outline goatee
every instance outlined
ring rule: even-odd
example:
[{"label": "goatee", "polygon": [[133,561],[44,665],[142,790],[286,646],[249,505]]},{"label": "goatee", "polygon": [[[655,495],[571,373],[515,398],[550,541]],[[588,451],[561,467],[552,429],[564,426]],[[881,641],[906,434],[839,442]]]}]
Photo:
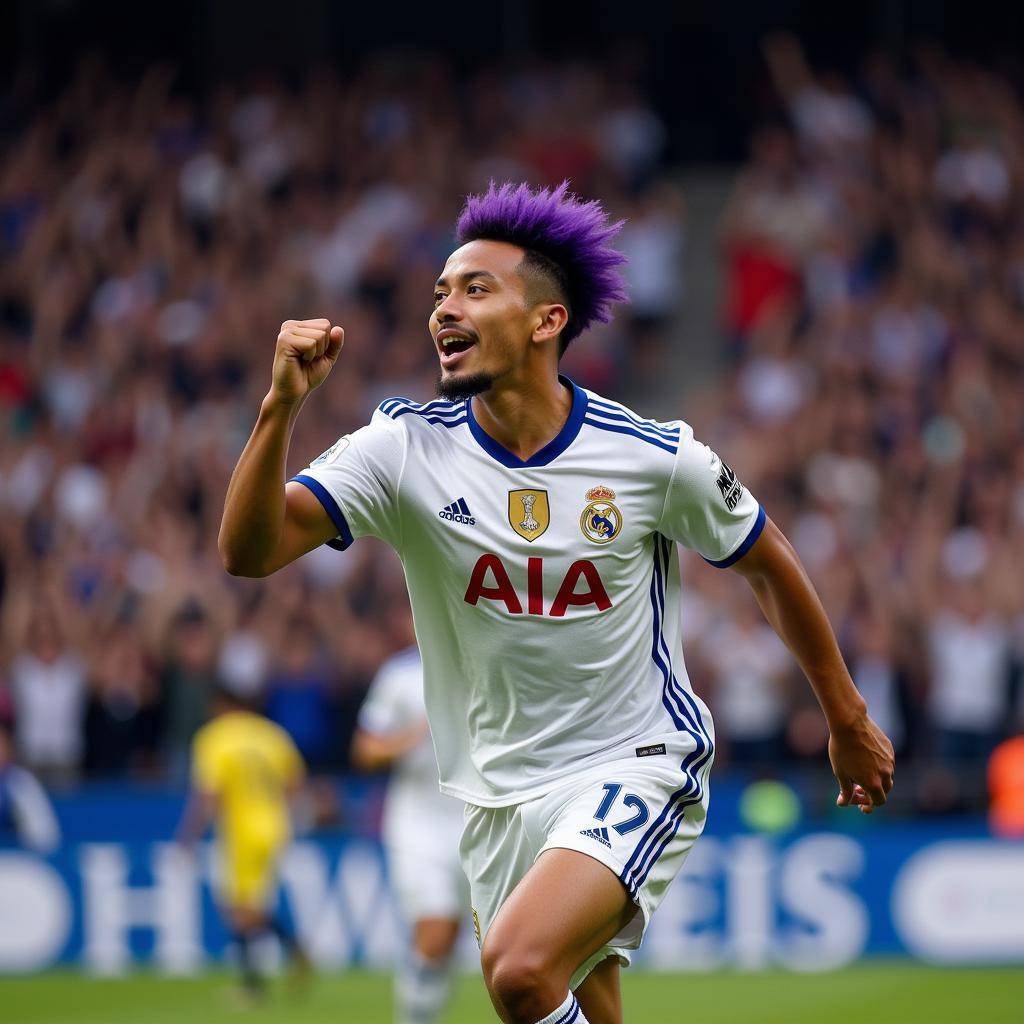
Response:
[{"label": "goatee", "polygon": [[446,400],[455,402],[469,399],[490,389],[495,379],[490,375],[483,372],[474,374],[445,376],[439,373],[436,383],[436,391],[439,397]]}]

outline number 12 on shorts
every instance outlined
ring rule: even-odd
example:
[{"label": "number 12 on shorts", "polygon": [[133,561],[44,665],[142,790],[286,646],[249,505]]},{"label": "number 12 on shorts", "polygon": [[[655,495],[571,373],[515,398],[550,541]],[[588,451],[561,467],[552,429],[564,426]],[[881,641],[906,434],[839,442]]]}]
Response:
[{"label": "number 12 on shorts", "polygon": [[[631,816],[618,823],[612,823],[612,827],[618,834],[622,836],[643,826],[649,819],[649,810],[647,805],[638,795],[627,793],[622,798],[621,803],[635,813]],[[621,784],[615,783],[605,783],[603,787],[604,795],[594,814],[595,819],[602,822],[606,819],[619,797],[623,788]]]}]

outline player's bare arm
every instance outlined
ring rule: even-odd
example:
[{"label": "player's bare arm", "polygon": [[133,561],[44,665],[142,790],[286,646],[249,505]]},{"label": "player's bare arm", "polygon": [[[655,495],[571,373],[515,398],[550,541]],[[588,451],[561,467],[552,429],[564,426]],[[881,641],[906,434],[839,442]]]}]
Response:
[{"label": "player's bare arm", "polygon": [[893,784],[894,757],[892,744],[867,714],[867,707],[849,675],[823,607],[797,555],[781,531],[769,520],[760,538],[734,567],[750,584],[767,619],[792,652],[812,686],[830,728],[829,752],[834,772],[840,784],[839,806],[856,805],[866,814],[876,806],[884,804]]},{"label": "player's bare arm", "polygon": [[335,528],[317,498],[302,485],[285,483],[286,462],[292,429],[307,396],[326,379],[338,358],[344,342],[344,329],[322,319],[285,321],[278,336],[273,367],[271,388],[263,401],[257,422],[233,473],[227,491],[218,545],[225,568],[233,575],[263,578],[335,536]]},{"label": "player's bare arm", "polygon": [[177,829],[175,840],[179,845],[191,851],[214,819],[218,806],[217,794],[193,789],[189,796],[185,811]]},{"label": "player's bare arm", "polygon": [[364,729],[358,729],[353,738],[351,757],[353,764],[362,771],[371,772],[384,770],[404,755],[416,747],[428,734],[427,723],[425,719],[405,729],[390,733],[377,733]]}]

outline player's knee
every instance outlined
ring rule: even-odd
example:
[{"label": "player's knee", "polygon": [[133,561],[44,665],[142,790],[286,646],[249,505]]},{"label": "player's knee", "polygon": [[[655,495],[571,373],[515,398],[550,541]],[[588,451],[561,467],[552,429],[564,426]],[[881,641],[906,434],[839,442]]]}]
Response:
[{"label": "player's knee", "polygon": [[265,922],[265,916],[263,912],[254,908],[240,905],[230,909],[229,917],[235,930],[242,932],[247,932],[259,930]]},{"label": "player's knee", "polygon": [[432,933],[427,935],[418,937],[415,946],[418,953],[427,960],[440,963],[445,961],[452,955],[455,944],[454,938],[444,934]]},{"label": "player's knee", "polygon": [[532,1013],[542,1016],[548,1011],[544,1009],[551,997],[548,990],[555,987],[550,966],[539,952],[485,943],[481,959],[485,981],[493,999],[518,1019],[537,1019],[528,1015]]},{"label": "player's knee", "polygon": [[459,927],[458,922],[439,919],[426,919],[417,922],[414,931],[413,941],[417,952],[428,961],[443,961],[451,955],[457,942]]}]

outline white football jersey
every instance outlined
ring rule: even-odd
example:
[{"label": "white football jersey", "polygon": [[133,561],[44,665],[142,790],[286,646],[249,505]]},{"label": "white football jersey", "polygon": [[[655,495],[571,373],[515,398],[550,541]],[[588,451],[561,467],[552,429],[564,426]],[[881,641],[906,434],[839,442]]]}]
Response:
[{"label": "white football jersey", "polygon": [[[422,741],[395,762],[392,768],[385,807],[383,829],[385,843],[391,847],[426,842],[434,832],[443,832],[443,840],[453,857],[457,852],[462,820],[462,804],[439,792],[438,771],[430,735],[425,732]],[[361,729],[374,734],[387,734],[406,730],[424,721],[426,714],[423,690],[423,667],[418,649],[414,646],[389,658],[380,668],[360,709],[358,723]]]},{"label": "white football jersey", "polygon": [[377,409],[370,424],[341,439],[296,478],[318,496],[339,531],[333,546],[343,548],[364,534],[381,538],[396,550],[404,565],[424,667],[426,704],[444,792],[473,804],[496,807],[528,800],[606,760],[664,752],[660,745],[687,743],[686,771],[696,773],[712,756],[712,726],[707,708],[692,692],[683,663],[679,623],[679,571],[673,543],[680,542],[717,566],[731,565],[753,545],[765,524],[764,512],[730,469],[681,422],[655,423],[561,378],[573,392],[572,410],[561,432],[526,462],[493,440],[477,423],[470,402],[387,400]]}]

